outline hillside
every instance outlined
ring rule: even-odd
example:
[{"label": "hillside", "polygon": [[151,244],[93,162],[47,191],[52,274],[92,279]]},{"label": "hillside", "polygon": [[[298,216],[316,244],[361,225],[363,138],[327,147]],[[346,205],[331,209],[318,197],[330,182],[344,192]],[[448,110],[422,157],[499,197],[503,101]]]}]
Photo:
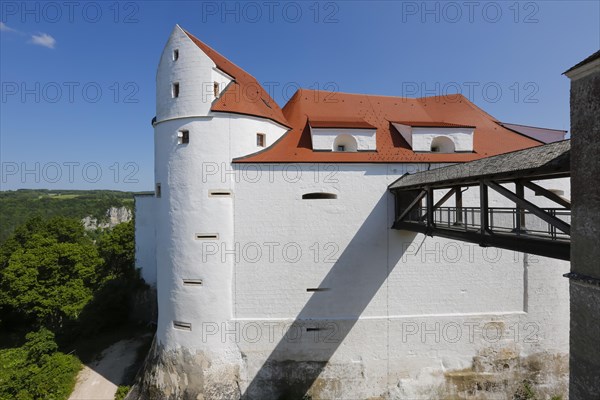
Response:
[{"label": "hillside", "polygon": [[89,216],[96,219],[100,222],[106,219],[106,211],[112,207],[125,207],[132,210],[134,205],[133,192],[127,192],[104,190],[45,190],[21,189],[16,191],[0,191],[0,243],[4,242],[13,230],[29,218],[35,216],[46,218],[58,216],[81,219]]}]

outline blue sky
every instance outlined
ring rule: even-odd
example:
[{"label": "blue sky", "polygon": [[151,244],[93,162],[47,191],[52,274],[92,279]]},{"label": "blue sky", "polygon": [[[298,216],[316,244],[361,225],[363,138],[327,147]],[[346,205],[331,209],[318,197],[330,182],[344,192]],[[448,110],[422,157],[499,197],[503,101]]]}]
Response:
[{"label": "blue sky", "polygon": [[2,164],[1,190],[10,190],[19,188],[153,190],[153,132],[150,122],[155,113],[155,72],[161,51],[176,22],[272,88],[273,97],[282,107],[298,86],[346,92],[416,97],[460,92],[501,121],[569,130],[569,80],[560,73],[600,48],[600,1],[494,2],[490,1],[424,2],[419,1],[377,2],[344,1],[328,2],[283,2],[275,1],[233,2],[209,1],[37,2],[3,1],[0,5],[0,79],[2,86],[0,105],[0,160]]}]

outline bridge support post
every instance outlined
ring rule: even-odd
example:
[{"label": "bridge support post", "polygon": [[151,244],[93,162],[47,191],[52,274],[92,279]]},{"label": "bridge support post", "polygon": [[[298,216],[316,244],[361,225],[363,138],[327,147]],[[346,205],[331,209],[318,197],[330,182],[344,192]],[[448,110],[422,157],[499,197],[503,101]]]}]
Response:
[{"label": "bridge support post", "polygon": [[[525,224],[525,213],[523,208],[518,203],[514,203],[516,204],[515,226],[515,230],[517,234],[526,231]],[[516,195],[520,198],[524,198],[524,187],[521,183],[517,182],[515,184],[515,191]]]},{"label": "bridge support post", "polygon": [[426,188],[427,194],[426,198],[427,210],[427,224],[428,230],[433,229],[434,227],[434,213],[433,192],[434,194],[433,188],[429,187]]},{"label": "bridge support post", "polygon": [[485,235],[489,228],[489,223],[488,200],[488,187],[484,182],[480,182],[480,231],[482,235]]},{"label": "bridge support post", "polygon": [[463,218],[462,211],[463,213],[462,202],[462,194],[461,187],[457,187],[455,193],[455,202],[456,210],[455,221],[454,225],[459,225],[459,226],[463,224]]}]

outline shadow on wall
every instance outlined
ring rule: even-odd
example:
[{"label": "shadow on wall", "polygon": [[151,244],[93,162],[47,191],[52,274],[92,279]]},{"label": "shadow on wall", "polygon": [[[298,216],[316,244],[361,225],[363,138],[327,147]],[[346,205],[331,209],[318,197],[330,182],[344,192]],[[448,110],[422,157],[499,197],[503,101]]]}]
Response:
[{"label": "shadow on wall", "polygon": [[[417,234],[406,232],[401,233],[390,228],[390,208],[395,203],[387,191],[378,201],[376,205],[318,287],[322,290],[314,293],[297,316],[294,322],[260,368],[242,395],[242,399],[249,400],[269,398],[290,399],[309,398],[316,395],[316,387],[338,394],[347,379],[356,380],[363,380],[360,370],[349,371],[344,374],[349,376],[336,376],[338,383],[315,384],[333,356],[358,321],[361,315],[383,285],[394,267],[402,257],[405,247],[401,243],[412,242]],[[288,339],[295,334],[292,330],[299,326],[305,329],[319,330],[331,325],[335,326],[335,340],[303,341],[297,342]],[[321,338],[327,338],[329,334],[325,331]],[[385,327],[380,333],[387,336]],[[390,241],[399,245],[390,247]],[[328,324],[323,321],[333,321]]]}]

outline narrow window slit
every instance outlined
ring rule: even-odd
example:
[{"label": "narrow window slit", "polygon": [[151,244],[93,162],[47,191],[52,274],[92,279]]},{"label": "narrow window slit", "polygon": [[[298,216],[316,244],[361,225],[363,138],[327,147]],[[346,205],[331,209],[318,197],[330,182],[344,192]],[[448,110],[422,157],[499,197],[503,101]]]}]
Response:
[{"label": "narrow window slit", "polygon": [[175,98],[179,97],[180,86],[178,82],[172,84],[172,97]]},{"label": "narrow window slit", "polygon": [[178,49],[174,49],[173,52],[173,61],[177,61],[179,57],[179,51]]},{"label": "narrow window slit", "polygon": [[232,195],[232,192],[227,190],[213,190],[209,191],[209,196],[212,197],[228,197]]},{"label": "narrow window slit", "polygon": [[175,329],[191,331],[192,330],[192,326],[191,323],[184,322],[178,321],[173,321],[173,326]]},{"label": "narrow window slit", "polygon": [[302,195],[302,199],[337,199],[337,194],[331,193],[326,193],[317,192],[313,193],[307,193]]},{"label": "narrow window slit", "polygon": [[308,332],[314,331],[318,331],[322,330],[321,328],[317,327],[307,327],[306,330]]},{"label": "narrow window slit", "polygon": [[200,279],[184,279],[183,281],[183,285],[188,286],[201,286],[203,285],[203,281]]},{"label": "narrow window slit", "polygon": [[194,237],[198,240],[203,240],[218,239],[218,234],[207,234],[197,233]]},{"label": "narrow window slit", "polygon": [[328,288],[307,288],[306,291],[309,292],[316,292],[327,291],[330,289]]}]

